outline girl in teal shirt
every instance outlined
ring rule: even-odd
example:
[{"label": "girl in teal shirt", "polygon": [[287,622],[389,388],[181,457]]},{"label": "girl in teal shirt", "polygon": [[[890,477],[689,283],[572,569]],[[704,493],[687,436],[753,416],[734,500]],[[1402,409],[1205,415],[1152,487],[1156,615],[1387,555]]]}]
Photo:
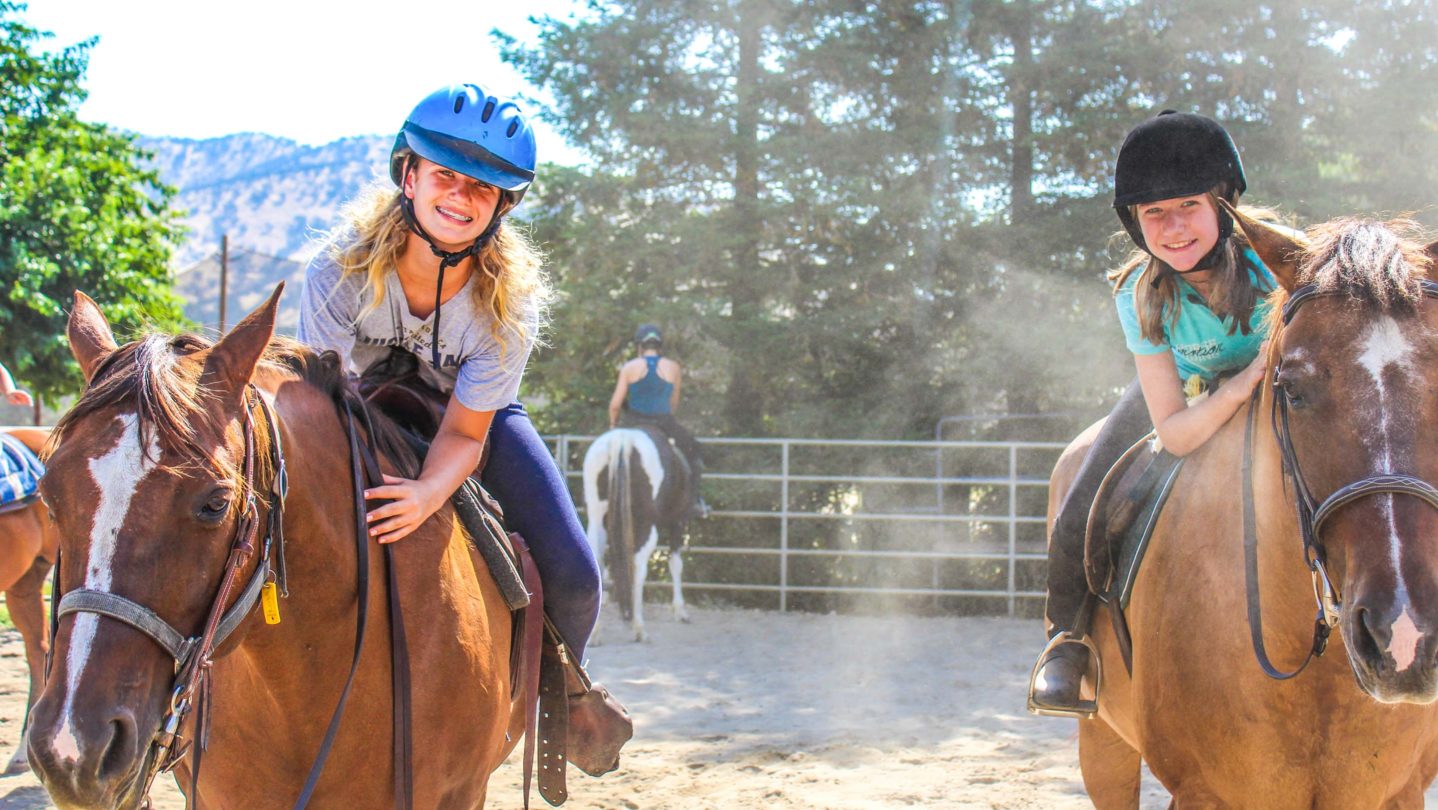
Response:
[{"label": "girl in teal shirt", "polygon": [[[1126,449],[1153,429],[1168,452],[1183,456],[1201,446],[1242,406],[1263,374],[1261,351],[1273,279],[1220,206],[1220,198],[1235,206],[1247,187],[1240,159],[1231,137],[1216,121],[1200,115],[1166,111],[1132,129],[1120,149],[1115,174],[1115,211],[1139,251],[1111,275],[1119,317],[1138,375],[1108,417],[1055,520],[1050,539],[1046,614],[1051,642],[1037,666],[1029,706],[1038,713],[1087,717],[1096,710],[1096,702],[1080,700],[1080,683],[1088,664],[1088,648],[1078,640],[1088,632],[1075,621],[1089,594],[1083,568],[1084,537],[1089,509],[1105,473]],[[1185,390],[1203,387],[1210,395],[1190,405]]]}]

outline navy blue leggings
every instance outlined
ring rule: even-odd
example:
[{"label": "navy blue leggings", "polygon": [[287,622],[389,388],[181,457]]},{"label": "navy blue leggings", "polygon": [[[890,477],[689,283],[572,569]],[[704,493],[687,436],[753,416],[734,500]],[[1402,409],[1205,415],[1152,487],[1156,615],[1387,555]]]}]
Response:
[{"label": "navy blue leggings", "polygon": [[526,540],[541,576],[547,612],[579,661],[583,661],[584,648],[597,619],[601,598],[601,576],[565,482],[553,458],[522,405],[517,402],[495,412],[489,434],[490,452],[481,480],[487,490],[497,498],[504,510],[506,525]]}]

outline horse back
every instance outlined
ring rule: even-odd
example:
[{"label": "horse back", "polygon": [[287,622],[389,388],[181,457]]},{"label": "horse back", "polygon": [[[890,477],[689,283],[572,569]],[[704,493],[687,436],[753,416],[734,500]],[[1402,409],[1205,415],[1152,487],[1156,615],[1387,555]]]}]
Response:
[{"label": "horse back", "polygon": [[48,427],[13,427],[5,429],[5,432],[17,439],[36,455],[42,455],[44,448],[50,437],[52,430]]}]

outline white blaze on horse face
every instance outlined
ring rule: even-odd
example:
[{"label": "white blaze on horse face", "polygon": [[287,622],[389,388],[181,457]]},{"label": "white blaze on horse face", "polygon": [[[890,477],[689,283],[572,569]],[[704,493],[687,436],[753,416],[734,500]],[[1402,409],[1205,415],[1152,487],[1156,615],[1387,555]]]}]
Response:
[{"label": "white blaze on horse face", "polygon": [[[102,456],[90,460],[89,468],[100,495],[93,522],[83,588],[107,592],[112,584],[111,572],[118,535],[130,510],[131,503],[140,483],[156,465],[159,449],[154,433],[149,434],[148,446],[141,446],[138,415],[132,413],[120,415],[122,430],[117,444]],[[61,729],[52,737],[55,755],[73,762],[78,761],[80,754],[77,740],[73,732],[72,713],[74,697],[95,638],[99,617],[89,612],[77,614],[66,660],[66,696],[64,709],[60,714]]]},{"label": "white blaze on horse face", "polygon": [[[1357,359],[1373,380],[1376,390],[1377,419],[1372,421],[1377,429],[1375,455],[1382,474],[1394,473],[1389,403],[1384,375],[1394,367],[1400,375],[1413,371],[1414,345],[1404,334],[1396,320],[1386,315],[1375,321],[1361,345],[1362,349]],[[1390,557],[1395,573],[1395,602],[1406,606],[1399,622],[1408,615],[1406,605],[1409,599],[1401,563],[1401,545],[1393,509],[1394,495],[1377,495],[1389,532]],[[1395,622],[1395,633],[1390,640],[1389,654],[1398,662],[1405,655],[1410,665],[1413,653],[1399,648],[1398,626]]]},{"label": "white blaze on horse face", "polygon": [[[1414,345],[1403,333],[1398,323],[1391,316],[1384,316],[1374,323],[1362,345],[1362,351],[1357,361],[1369,374],[1374,382],[1381,400],[1386,394],[1384,375],[1390,366],[1398,366],[1401,372],[1410,372],[1413,368],[1412,356],[1414,352]],[[1382,416],[1386,419],[1386,408]],[[1384,429],[1386,443],[1386,423]]]}]

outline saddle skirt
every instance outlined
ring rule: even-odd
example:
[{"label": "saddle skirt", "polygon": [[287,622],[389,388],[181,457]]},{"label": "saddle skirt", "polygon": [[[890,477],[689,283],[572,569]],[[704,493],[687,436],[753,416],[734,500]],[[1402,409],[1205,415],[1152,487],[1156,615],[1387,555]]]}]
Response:
[{"label": "saddle skirt", "polygon": [[1127,608],[1140,567],[1160,514],[1182,467],[1183,459],[1162,449],[1155,434],[1151,433],[1130,448],[1109,471],[1100,487],[1090,511],[1085,540],[1085,571],[1090,591],[1108,605],[1118,642],[1126,663],[1131,668],[1131,641],[1123,611]]},{"label": "saddle skirt", "polygon": [[37,495],[39,481],[45,471],[44,465],[35,454],[18,439],[6,433],[0,433],[0,513],[21,508],[34,500]]}]

